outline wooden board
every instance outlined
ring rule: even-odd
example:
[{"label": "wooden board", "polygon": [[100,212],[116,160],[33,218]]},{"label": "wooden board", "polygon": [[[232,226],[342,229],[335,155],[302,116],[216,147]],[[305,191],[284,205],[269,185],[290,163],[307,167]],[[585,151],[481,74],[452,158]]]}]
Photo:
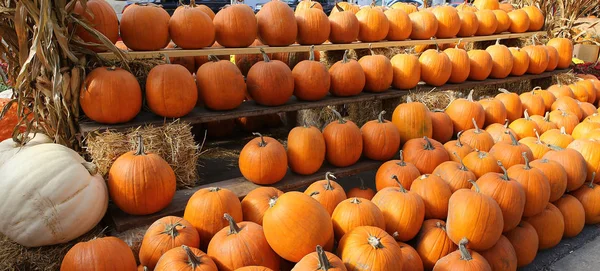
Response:
[{"label": "wooden board", "polygon": [[[208,110],[202,107],[197,107],[189,114],[179,119],[191,124],[230,119],[241,117],[264,115],[275,113],[295,111],[305,109],[317,108],[326,106],[368,101],[381,100],[400,97],[406,95],[409,91],[393,89],[380,93],[362,93],[356,96],[348,97],[338,97],[328,96],[322,100],[313,102],[300,101],[293,96],[286,105],[270,107],[258,105],[253,102],[245,102],[239,108],[228,111],[214,111]],[[89,120],[80,121],[80,131],[85,134],[95,131],[110,130],[122,131],[131,128],[151,124],[160,125],[174,121],[173,119],[163,118],[147,111],[142,111],[138,116],[131,121],[123,124],[109,125],[97,123]],[[472,88],[476,86],[509,83],[524,80],[529,80],[549,77],[553,75],[567,72],[569,70],[556,70],[551,72],[547,72],[537,75],[528,74],[518,77],[510,77],[502,79],[490,79],[483,81],[469,81],[459,84],[449,84],[436,88],[436,90],[465,89]],[[430,91],[433,87],[421,83],[417,88],[410,91]]]},{"label": "wooden board", "polygon": [[[266,53],[293,52],[308,52],[311,46],[303,45],[291,45],[282,47],[257,46],[242,48],[219,48],[209,47],[202,49],[194,50],[172,49],[165,49],[157,51],[127,51],[126,56],[131,59],[150,58],[162,57],[166,56],[171,57],[199,56],[206,55],[225,55],[248,54],[259,54],[259,48],[263,48]],[[321,51],[355,49],[367,49],[370,44],[372,48],[377,48],[434,44],[455,43],[459,41],[466,42],[487,41],[501,39],[508,39],[529,37],[535,35],[545,35],[546,31],[536,31],[538,32],[514,33],[505,33],[494,35],[444,39],[422,40],[388,41],[374,42],[370,43],[356,42],[348,44],[336,44],[326,43],[319,45],[315,45],[315,51]],[[105,59],[116,59],[117,57],[113,52],[106,52],[98,54]]]},{"label": "wooden board", "polygon": [[[243,177],[239,177],[214,183],[207,184],[190,189],[178,190],[170,205],[158,213],[144,216],[137,216],[126,214],[111,203],[108,209],[105,221],[113,226],[117,232],[122,232],[126,230],[150,224],[162,217],[171,215],[178,216],[183,216],[186,204],[191,196],[197,191],[202,188],[215,187],[225,188],[232,191],[241,199],[254,189],[260,186],[248,181]],[[307,176],[303,176],[288,172],[284,179],[272,186],[277,188],[285,192],[301,189],[316,181],[324,179],[325,172],[331,172],[339,178],[345,177],[366,171],[377,169],[381,164],[381,162],[369,160],[362,160],[354,165],[343,168],[336,168],[330,165],[324,165],[317,173]]]}]

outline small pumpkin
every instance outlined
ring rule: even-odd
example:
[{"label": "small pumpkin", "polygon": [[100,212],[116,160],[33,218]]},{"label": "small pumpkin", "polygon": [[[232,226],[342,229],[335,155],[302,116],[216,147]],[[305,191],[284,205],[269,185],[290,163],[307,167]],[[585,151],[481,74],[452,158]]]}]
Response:
[{"label": "small pumpkin", "polygon": [[600,186],[598,186],[592,182],[587,183],[580,188],[571,193],[575,197],[580,201],[584,208],[585,214],[585,224],[590,225],[600,223],[600,208],[598,204],[598,200],[600,199]]},{"label": "small pumpkin", "polygon": [[299,262],[295,264],[291,271],[317,270],[334,271],[345,271],[347,270],[344,264],[341,259],[334,254],[329,252],[324,251],[320,245],[317,245],[316,252],[312,252],[303,257]]},{"label": "small pumpkin", "polygon": [[587,102],[589,98],[589,93],[587,89],[583,86],[579,84],[575,83],[574,84],[570,84],[569,86],[573,92],[576,100],[577,100],[580,102]]},{"label": "small pumpkin", "polygon": [[562,165],[565,170],[567,174],[567,191],[574,191],[583,185],[586,180],[587,176],[587,167],[585,159],[579,152],[573,149],[569,148],[563,148],[556,146],[551,146],[552,150],[545,154],[541,159],[546,159],[557,162]]},{"label": "small pumpkin", "polygon": [[299,3],[312,3],[312,5],[305,8],[296,9],[295,18],[298,30],[296,40],[299,45],[316,45],[321,44],[329,38],[331,27],[328,17],[324,12],[319,2],[307,1],[303,1]]},{"label": "small pumpkin", "polygon": [[411,33],[410,38],[414,40],[426,40],[431,38],[437,33],[438,29],[438,21],[435,15],[431,11],[427,10],[421,10],[408,14],[412,24],[412,29]]},{"label": "small pumpkin", "polygon": [[442,110],[435,110],[429,113],[432,121],[432,128],[435,127],[432,132],[432,138],[437,141],[441,143],[446,143],[452,139],[454,133],[453,128],[452,121],[448,115]]},{"label": "small pumpkin", "polygon": [[442,5],[434,8],[430,11],[434,14],[438,23],[438,28],[435,35],[436,38],[450,38],[455,37],[458,33],[460,29],[460,24],[461,20],[456,9],[450,6]]},{"label": "small pumpkin", "polygon": [[[337,253],[345,264],[347,269],[352,270],[364,270],[366,266],[370,270],[390,271],[398,270],[403,263],[400,246],[396,242],[393,237],[380,228],[369,226],[363,226],[355,228],[344,235],[338,246]],[[363,255],[371,255],[371,257],[363,257]]]},{"label": "small pumpkin", "polygon": [[[489,77],[494,78],[506,78],[511,72],[513,70],[514,60],[510,51],[505,45],[500,44],[500,40],[498,39],[495,45],[489,46],[485,51],[489,53],[492,61],[492,69]],[[497,11],[501,13],[504,11]]]},{"label": "small pumpkin", "polygon": [[[399,160],[391,160],[384,163],[380,166],[376,173],[375,180],[376,186],[376,190],[380,191],[387,187],[399,187],[397,182],[401,183],[405,188],[410,189],[414,180],[421,175],[419,171],[414,164],[404,161],[403,151],[400,150]],[[389,176],[399,176],[397,181]]]},{"label": "small pumpkin", "polygon": [[207,255],[199,249],[182,245],[183,246],[174,248],[166,252],[160,259],[154,271],[166,271],[176,269],[176,270],[195,271],[201,270],[202,271],[218,271],[217,267],[214,261]]},{"label": "small pumpkin", "polygon": [[532,154],[532,159],[541,159],[546,152],[550,151],[550,148],[545,142],[541,141],[541,139],[537,130],[535,131],[536,137],[527,137],[520,140],[519,139],[519,143],[528,147]]},{"label": "small pumpkin", "polygon": [[371,226],[381,228],[385,228],[385,221],[382,213],[376,205],[367,199],[361,199],[354,197],[356,198],[349,198],[340,202],[335,209],[332,215],[332,219],[333,227],[336,239],[340,239],[347,233],[360,226]]},{"label": "small pumpkin", "polygon": [[491,248],[480,253],[487,261],[490,264],[491,270],[510,270],[517,271],[517,255],[515,250],[509,240],[508,240],[503,234],[496,244]]},{"label": "small pumpkin", "polygon": [[549,113],[549,120],[554,123],[555,123],[557,127],[565,128],[566,133],[571,134],[572,134],[575,128],[579,123],[579,119],[576,115],[569,111],[565,111],[560,109],[557,109]]},{"label": "small pumpkin", "polygon": [[504,32],[507,31],[510,27],[511,21],[509,16],[508,15],[507,11],[505,11],[501,9],[495,9],[497,10],[492,10],[496,16],[498,23],[497,30],[496,28],[495,34],[499,34]]},{"label": "small pumpkin", "polygon": [[534,160],[533,154],[530,148],[526,145],[521,143],[516,139],[512,133],[507,132],[512,140],[508,141],[501,141],[494,145],[489,152],[492,155],[499,161],[508,168],[518,164],[525,164],[525,158],[521,155],[524,153],[526,154],[526,158],[530,161]]},{"label": "small pumpkin", "polygon": [[287,46],[293,44],[296,40],[298,32],[297,22],[293,11],[287,3],[283,1],[269,1],[263,5],[261,9],[256,13],[256,17],[258,28],[258,38],[265,44],[271,46]]},{"label": "small pumpkin", "polygon": [[490,10],[480,10],[474,13],[476,14],[479,24],[476,34],[478,36],[486,36],[494,34],[496,32],[498,25],[498,21],[495,14]]},{"label": "small pumpkin", "polygon": [[287,159],[291,170],[296,173],[304,175],[309,175],[317,172],[322,165],[325,158],[326,148],[326,144],[323,136],[320,130],[313,126],[300,126],[292,129],[288,134],[287,147]]},{"label": "small pumpkin", "polygon": [[[145,87],[146,102],[148,106],[153,112],[162,117],[175,118],[183,117],[192,111],[195,106],[198,99],[198,91],[192,74],[183,66],[175,64],[163,64],[158,65],[151,69],[147,76]],[[203,12],[199,11],[204,16]]]},{"label": "small pumpkin", "polygon": [[476,149],[484,151],[489,151],[493,148],[494,144],[494,139],[487,131],[480,129],[476,122],[476,121],[473,117],[472,121],[475,128],[467,130],[462,134],[462,139],[464,143]]},{"label": "small pumpkin", "polygon": [[513,67],[510,73],[510,75],[516,76],[520,76],[524,74],[528,71],[530,59],[528,54],[524,51],[523,51],[519,48],[510,47],[509,50],[510,51],[513,58]]},{"label": "small pumpkin", "polygon": [[366,123],[361,127],[361,131],[363,142],[363,152],[364,156],[372,160],[385,161],[391,159],[397,152],[400,146],[400,133],[393,123],[384,119],[383,115],[387,112],[383,111],[378,116],[378,120],[373,120]]},{"label": "small pumpkin", "polygon": [[133,253],[127,244],[119,238],[110,236],[109,237],[95,238],[86,242],[80,242],[74,245],[65,255],[60,266],[60,270],[66,271],[71,270],[99,269],[112,270],[137,270],[136,260]]},{"label": "small pumpkin", "polygon": [[531,119],[528,113],[528,109],[525,109],[523,115],[525,116],[522,118],[520,118],[512,122],[509,126],[515,133],[519,138],[534,137],[535,135],[535,131],[540,129],[539,128],[536,122]]},{"label": "small pumpkin", "polygon": [[523,267],[530,264],[536,257],[539,245],[539,240],[538,235],[536,229],[532,225],[525,221],[521,221],[517,227],[510,231],[505,234],[505,235],[512,245],[516,253],[517,257],[517,267]]},{"label": "small pumpkin", "polygon": [[331,66],[329,70],[331,82],[330,91],[332,95],[341,97],[358,95],[364,89],[366,82],[366,77],[362,67],[356,60],[348,58],[348,49],[344,53],[342,60],[335,63]]},{"label": "small pumpkin", "polygon": [[454,131],[464,131],[475,128],[473,123],[473,119],[475,119],[475,123],[480,127],[483,127],[485,120],[485,111],[481,105],[473,100],[473,96],[474,90],[471,90],[469,94],[466,99],[462,98],[456,99],[449,104],[445,111],[452,120],[454,128]]},{"label": "small pumpkin", "polygon": [[364,73],[365,79],[364,90],[371,92],[382,92],[390,88],[393,80],[393,68],[390,60],[386,56],[382,55],[377,55],[371,48],[370,51],[371,55],[366,55],[360,58],[358,62],[362,68]]},{"label": "small pumpkin", "polygon": [[[477,176],[467,168],[461,160],[460,162],[452,161],[448,161],[441,164],[434,170],[432,174],[438,176],[448,184],[452,193],[460,189],[469,189],[473,186],[467,181],[471,180],[475,180]],[[458,154],[454,151],[453,155],[458,158]]]},{"label": "small pumpkin", "polygon": [[354,12],[349,10],[345,10],[340,6],[345,2],[338,2],[335,6],[329,16],[330,28],[331,28],[329,37],[329,41],[334,44],[339,44],[350,43],[356,41],[359,35],[359,28],[360,30],[359,22]]},{"label": "small pumpkin", "polygon": [[[532,217],[528,217],[523,219],[532,225],[536,230],[539,240],[539,250],[543,250],[548,249],[554,247],[559,244],[562,238],[564,231],[564,218],[562,214],[558,208],[551,203],[547,203],[546,207],[542,211],[542,212]],[[552,225],[552,227],[548,227],[548,225]]]},{"label": "small pumpkin", "polygon": [[539,132],[543,134],[544,133],[549,130],[555,129],[559,128],[558,127],[555,123],[550,121],[550,111],[546,111],[545,115],[543,117],[539,115],[530,116],[532,120],[534,120],[540,129],[540,131]]},{"label": "small pumpkin", "polygon": [[330,172],[325,173],[325,174],[325,180],[321,180],[313,183],[304,191],[305,194],[311,197],[321,204],[327,211],[330,216],[332,215],[337,205],[342,201],[347,199],[346,194],[343,188],[336,182],[330,179],[338,179]]},{"label": "small pumpkin", "polygon": [[351,188],[350,190],[346,192],[347,198],[360,198],[364,199],[371,200],[375,194],[375,191],[369,187],[366,187],[362,178],[360,178],[360,186]]},{"label": "small pumpkin", "polygon": [[529,31],[537,31],[542,29],[543,28],[545,19],[543,14],[541,10],[536,6],[534,5],[530,5],[532,6],[526,6],[521,9],[526,12],[530,20],[530,24],[528,30]]},{"label": "small pumpkin", "polygon": [[285,149],[277,140],[270,137],[264,137],[259,133],[254,133],[252,134],[258,137],[247,143],[241,151],[239,157],[239,167],[242,174],[246,179],[254,183],[263,185],[276,183],[284,177],[287,171],[287,157]]},{"label": "small pumpkin", "polygon": [[204,104],[208,108],[214,110],[230,110],[236,108],[241,105],[245,97],[247,89],[243,76],[239,69],[231,61],[221,60],[214,56],[209,55],[209,61],[201,66],[196,73],[196,82],[198,90],[198,97]]},{"label": "small pumpkin", "polygon": [[[127,47],[132,50],[137,51],[153,51],[161,49],[167,46],[170,40],[169,29],[169,24],[170,16],[161,6],[150,4],[136,4],[131,8],[127,8],[123,13],[119,23],[120,36]],[[146,27],[151,24],[153,27]]]},{"label": "small pumpkin", "polygon": [[470,145],[462,143],[461,138],[463,131],[459,131],[457,134],[457,139],[455,140],[450,141],[444,144],[444,147],[449,154],[453,154],[455,153],[458,155],[450,155],[450,159],[453,161],[458,162],[462,162],[462,160],[465,156],[474,151],[475,151]]},{"label": "small pumpkin", "polygon": [[489,98],[477,101],[484,107],[485,114],[485,122],[484,126],[487,127],[493,124],[500,124],[504,123],[507,118],[507,111],[505,106],[500,100],[492,98]]},{"label": "small pumpkin", "polygon": [[459,250],[453,252],[440,259],[435,265],[432,270],[437,271],[448,270],[483,271],[487,271],[492,270],[489,264],[485,258],[480,254],[474,251],[471,251],[466,248],[466,246],[469,242],[467,238],[463,238],[458,244]]},{"label": "small pumpkin", "polygon": [[470,73],[470,61],[468,53],[464,49],[459,49],[458,44],[453,48],[448,48],[443,51],[448,57],[452,65],[452,71],[448,82],[455,83],[461,83],[465,81],[468,77]]},{"label": "small pumpkin", "polygon": [[[581,81],[577,81],[575,84],[585,89],[588,95],[587,103],[594,103],[596,100],[597,92],[596,88],[592,82],[588,80],[579,80]],[[585,101],[580,101],[583,102],[587,102]]]},{"label": "small pumpkin", "polygon": [[253,10],[246,4],[234,2],[230,5],[226,5],[222,9],[218,11],[213,20],[215,31],[215,38],[218,43],[225,47],[241,48],[251,46],[257,37],[258,31],[258,24]]},{"label": "small pumpkin", "polygon": [[476,150],[478,151],[472,152],[463,158],[463,162],[467,168],[473,172],[478,179],[485,174],[489,172],[494,172],[501,173],[502,171],[500,167],[498,166],[497,162],[498,160],[491,154],[487,152]]},{"label": "small pumpkin", "polygon": [[[592,140],[584,139],[576,139],[566,147],[575,150],[581,154],[585,161],[587,166],[587,181],[593,181],[597,183],[600,182],[600,152],[597,151],[600,146],[600,142]],[[594,173],[598,178],[593,179]]]},{"label": "small pumpkin", "polygon": [[424,174],[412,182],[411,191],[414,192],[422,198],[425,205],[425,219],[443,219],[447,217],[448,211],[448,201],[452,193],[449,185],[439,176],[431,174]]},{"label": "small pumpkin", "polygon": [[157,220],[146,230],[139,251],[139,257],[141,265],[148,267],[150,269],[154,269],[160,257],[170,249],[184,245],[195,247],[199,246],[200,241],[198,233],[192,224],[180,217],[172,216],[167,216]]},{"label": "small pumpkin", "polygon": [[402,149],[406,160],[416,166],[422,174],[431,174],[438,165],[451,159],[441,143],[425,136],[426,137],[411,139],[405,143]]},{"label": "small pumpkin", "polygon": [[597,113],[597,107],[592,104],[588,102],[580,102],[578,103],[582,111],[582,118],[584,118],[584,119],[596,113]]},{"label": "small pumpkin", "polygon": [[364,6],[355,14],[359,22],[359,31],[358,40],[364,42],[373,42],[380,41],[386,38],[388,34],[389,28],[389,22],[387,18],[382,9],[374,7],[368,6]]},{"label": "small pumpkin", "polygon": [[515,9],[517,10],[510,11],[507,15],[509,16],[510,22],[511,22],[508,30],[512,33],[522,33],[527,32],[531,24],[530,18],[529,17],[527,13],[522,9]]},{"label": "small pumpkin", "polygon": [[[263,60],[253,65],[250,69],[246,78],[247,90],[251,97],[257,104],[269,106],[276,106],[285,104],[290,98],[294,91],[294,77],[288,65],[278,60],[271,60],[262,48],[259,49],[263,56]],[[272,1],[268,3],[280,2],[278,1]]]},{"label": "small pumpkin", "polygon": [[585,210],[582,204],[578,199],[571,195],[566,194],[553,203],[560,211],[563,216],[564,220],[564,227],[563,238],[571,238],[577,236],[583,229],[585,225]]},{"label": "small pumpkin", "polygon": [[421,74],[421,66],[418,57],[414,55],[410,54],[397,54],[390,59],[393,69],[393,76],[392,87],[399,89],[410,89],[415,88],[418,84],[420,80]]},{"label": "small pumpkin", "polygon": [[338,120],[330,123],[323,129],[323,135],[326,145],[326,158],[329,163],[335,166],[340,167],[350,166],[355,163],[360,159],[363,149],[363,141],[361,131],[355,123],[349,120],[344,120],[338,112],[332,109]]},{"label": "small pumpkin", "polygon": [[535,74],[540,74],[547,70],[549,59],[548,53],[544,47],[540,45],[536,45],[534,40],[533,45],[526,46],[521,49],[528,54],[530,60],[528,69],[526,73]]},{"label": "small pumpkin", "polygon": [[[418,102],[414,102],[410,96],[408,96],[406,103],[400,103],[395,109],[392,115],[392,122],[397,128],[400,134],[400,142],[406,142],[411,139],[420,138],[424,136],[431,137],[433,136],[433,122],[428,108],[422,103]],[[415,127],[415,129],[405,129],[405,127]]]},{"label": "small pumpkin", "polygon": [[536,93],[532,91],[530,92],[525,92],[520,95],[520,97],[523,107],[523,109],[528,111],[528,113],[532,116],[534,115],[543,116],[546,111],[545,109],[545,105],[544,100],[542,96],[536,94]]},{"label": "small pumpkin", "polygon": [[[178,7],[169,20],[169,33],[172,40],[178,47],[185,49],[199,49],[213,45],[215,41],[215,27],[212,19],[206,12],[203,5],[196,5],[195,1],[191,1],[189,5]],[[196,35],[196,29],[202,29],[202,35]],[[194,27],[189,27],[189,25],[193,25]]]},{"label": "small pumpkin", "polygon": [[491,73],[493,68],[493,63],[492,58],[489,53],[485,50],[469,50],[468,53],[470,61],[470,69],[469,78],[470,80],[481,81],[487,79]]},{"label": "small pumpkin", "polygon": [[440,51],[438,46],[437,50],[430,49],[422,53],[419,59],[421,70],[421,80],[430,85],[435,86],[440,86],[445,84],[449,79],[452,72],[452,64],[450,60],[446,54],[442,51]]},{"label": "small pumpkin", "polygon": [[384,11],[385,15],[389,21],[389,30],[385,39],[389,41],[400,41],[405,40],[409,38],[412,32],[412,23],[408,14],[404,10],[400,9],[391,8]]},{"label": "small pumpkin", "polygon": [[457,9],[460,20],[460,28],[458,33],[457,34],[458,37],[470,37],[475,35],[478,29],[479,25],[479,21],[474,11],[465,10],[461,10]]},{"label": "small pumpkin", "polygon": [[448,236],[446,232],[446,224],[443,220],[435,219],[428,219],[423,222],[423,225],[416,239],[416,245],[415,247],[421,258],[425,270],[431,270],[440,259],[453,252],[457,249],[457,247]]},{"label": "small pumpkin", "polygon": [[272,187],[258,187],[247,194],[241,202],[242,211],[243,215],[243,220],[246,221],[253,222],[262,226],[264,214],[270,206],[270,204],[277,200],[277,198],[284,194],[283,192],[276,188]]}]

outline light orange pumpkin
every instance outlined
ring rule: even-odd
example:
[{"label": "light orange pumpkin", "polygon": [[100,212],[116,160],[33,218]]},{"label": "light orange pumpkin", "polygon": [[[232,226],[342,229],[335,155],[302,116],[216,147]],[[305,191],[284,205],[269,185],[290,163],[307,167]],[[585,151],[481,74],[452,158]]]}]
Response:
[{"label": "light orange pumpkin", "polygon": [[547,50],[549,58],[549,62],[546,71],[551,71],[555,70],[558,64],[559,58],[557,49],[551,46],[545,46],[546,51]]},{"label": "light orange pumpkin", "polygon": [[525,109],[523,115],[524,113],[524,117],[516,120],[512,122],[509,126],[515,133],[519,138],[532,137],[536,136],[535,135],[535,130],[540,130],[540,129],[537,125],[537,123],[530,118],[527,109]]},{"label": "light orange pumpkin", "polygon": [[531,24],[531,22],[527,13],[522,9],[517,9],[507,13],[511,22],[509,28],[509,32],[514,33],[522,33],[527,32]]},{"label": "light orange pumpkin", "polygon": [[524,74],[528,69],[530,60],[528,54],[524,51],[523,51],[519,48],[511,47],[509,49],[512,55],[513,59],[513,67],[510,74],[516,76],[520,76]]},{"label": "light orange pumpkin", "polygon": [[[555,123],[557,127],[565,128],[566,133],[571,134],[575,128],[579,123],[579,120],[577,116],[568,111],[564,111],[560,109],[558,109],[551,112],[550,112],[549,116],[549,120],[554,123]],[[565,98],[560,98],[563,99]]]},{"label": "light orange pumpkin", "polygon": [[393,76],[392,87],[399,89],[404,89],[406,90],[414,88],[418,85],[421,75],[421,66],[418,57],[414,55],[410,54],[398,54],[390,59],[393,69]]},{"label": "light orange pumpkin", "polygon": [[581,187],[584,183],[588,177],[587,174],[587,164],[585,159],[581,153],[574,149],[568,148],[562,148],[555,146],[551,146],[552,150],[545,154],[541,159],[546,159],[550,160],[555,161],[562,165],[565,170],[567,174],[567,191],[574,191]]},{"label": "light orange pumpkin", "polygon": [[470,67],[469,80],[480,81],[487,79],[491,73],[493,68],[493,63],[491,55],[485,50],[469,50],[468,54],[470,61]]},{"label": "light orange pumpkin", "polygon": [[476,122],[474,118],[472,120],[475,128],[464,131],[462,135],[462,141],[475,149],[483,151],[489,151],[493,148],[494,144],[494,139],[487,131],[480,129]]},{"label": "light orange pumpkin", "polygon": [[452,71],[452,63],[448,57],[444,52],[438,50],[430,49],[421,54],[419,61],[421,69],[421,80],[430,85],[435,86],[440,86],[445,84],[449,79],[451,75]]},{"label": "light orange pumpkin", "polygon": [[408,14],[412,24],[412,29],[411,33],[410,38],[414,40],[425,40],[429,39],[434,36],[437,32],[439,26],[437,25],[439,24],[434,13],[428,10],[422,10]]},{"label": "light orange pumpkin", "polygon": [[539,133],[537,130],[535,131],[536,137],[528,137],[520,139],[519,142],[520,143],[527,146],[531,151],[533,155],[533,159],[541,159],[545,153],[546,153],[551,150],[550,149],[547,144],[540,139]]},{"label": "light orange pumpkin", "polygon": [[498,25],[498,21],[495,14],[490,10],[480,10],[474,13],[476,14],[479,24],[476,34],[478,36],[485,36],[494,34],[496,32]]},{"label": "light orange pumpkin", "polygon": [[460,19],[460,28],[458,34],[457,32],[457,36],[462,37],[469,37],[474,36],[477,32],[479,26],[479,22],[477,16],[474,11],[464,10],[458,10],[458,14]]},{"label": "light orange pumpkin", "polygon": [[540,136],[540,139],[544,142],[548,144],[557,146],[563,148],[567,148],[567,147],[574,139],[571,134],[566,133],[566,130],[564,126],[560,128],[562,129],[552,129],[547,131]]},{"label": "light orange pumpkin", "polygon": [[551,109],[552,104],[556,101],[556,97],[553,93],[548,90],[544,90],[539,87],[540,86],[533,88],[532,92],[541,96],[544,101],[545,111],[549,112]]},{"label": "light orange pumpkin", "polygon": [[[336,254],[339,255],[348,270],[360,270],[367,266],[372,270],[391,271],[398,270],[403,263],[400,246],[396,242],[393,237],[380,228],[369,226],[361,226],[354,229],[346,234],[340,241]],[[371,257],[364,257],[364,255],[371,255]]]},{"label": "light orange pumpkin", "polygon": [[491,72],[489,76],[492,78],[506,78],[511,72],[513,70],[514,60],[510,51],[506,46],[499,43],[500,40],[498,39],[495,45],[489,46],[486,50],[489,54],[492,60],[492,68]]},{"label": "light orange pumpkin", "polygon": [[[587,166],[587,181],[592,181],[596,183],[600,183],[600,152],[597,151],[600,146],[600,142],[586,139],[576,139],[566,147],[575,150],[581,154],[585,161]],[[595,174],[595,179],[593,178]]]}]

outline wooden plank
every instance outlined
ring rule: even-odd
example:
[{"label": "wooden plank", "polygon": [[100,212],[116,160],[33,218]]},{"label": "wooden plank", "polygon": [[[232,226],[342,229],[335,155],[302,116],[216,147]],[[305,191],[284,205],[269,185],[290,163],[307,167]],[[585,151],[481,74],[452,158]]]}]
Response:
[{"label": "wooden plank", "polygon": [[[241,48],[208,47],[203,49],[192,50],[174,49],[165,49],[157,51],[129,51],[125,54],[130,58],[135,59],[165,57],[163,56],[174,57],[196,56],[209,55],[225,55],[248,54],[255,54],[259,53],[259,48],[263,48],[266,53],[295,52],[308,52],[311,46],[307,45],[289,45],[291,46],[280,47],[256,46]],[[465,42],[487,41],[501,39],[508,39],[528,37],[535,35],[545,35],[546,31],[536,31],[538,32],[514,33],[505,33],[487,36],[481,36],[458,38],[423,40],[387,41],[376,42],[370,43],[356,42],[348,44],[336,44],[326,43],[319,45],[315,45],[315,51],[341,50],[350,49],[366,49],[370,45],[375,48],[422,45],[427,44],[434,44],[455,43],[461,40]],[[107,52],[98,54],[105,59],[116,59],[117,57],[113,52]]]},{"label": "wooden plank", "polygon": [[[254,116],[316,108],[332,105],[336,105],[367,101],[382,100],[404,96],[409,92],[405,90],[390,89],[381,93],[362,93],[356,96],[348,97],[338,97],[328,96],[322,100],[311,102],[302,101],[298,100],[293,96],[286,105],[270,107],[258,105],[253,102],[245,102],[239,108],[228,111],[212,111],[201,107],[197,107],[189,114],[179,119],[190,124],[203,123],[213,121],[230,119],[248,116]],[[126,123],[113,125],[102,124],[87,120],[85,121],[80,121],[80,129],[82,133],[86,134],[93,131],[110,130],[122,131],[131,128],[151,124],[160,125],[174,121],[173,119],[163,118],[147,111],[143,111],[131,121]],[[529,80],[549,77],[553,75],[567,72],[569,70],[556,70],[551,72],[547,72],[537,75],[528,74],[518,77],[510,77],[502,79],[490,79],[483,81],[469,81],[459,84],[448,84],[436,88],[436,90],[467,89],[482,85],[488,85],[508,83],[524,80]],[[410,91],[430,91],[434,88],[423,83],[421,83],[417,88]]]},{"label": "wooden plank", "polygon": [[[179,190],[176,193],[170,205],[158,213],[144,216],[137,216],[126,214],[111,203],[109,206],[105,220],[114,226],[117,232],[122,232],[126,230],[150,224],[162,217],[171,215],[178,216],[183,216],[185,208],[190,197],[197,191],[202,188],[215,187],[226,188],[232,191],[241,199],[254,189],[260,186],[248,181],[242,177],[199,186],[191,189]],[[328,165],[323,166],[317,173],[307,176],[298,175],[288,171],[284,179],[272,186],[277,188],[285,192],[303,188],[316,181],[324,179],[325,173],[329,171],[333,173],[339,178],[354,175],[361,172],[377,169],[382,163],[378,161],[366,160],[362,160],[351,166],[343,168],[338,168]]]}]

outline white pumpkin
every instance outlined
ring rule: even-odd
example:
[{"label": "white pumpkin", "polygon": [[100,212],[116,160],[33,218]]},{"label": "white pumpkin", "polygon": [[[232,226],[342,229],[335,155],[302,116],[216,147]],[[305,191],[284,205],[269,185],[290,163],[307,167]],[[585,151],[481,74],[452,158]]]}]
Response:
[{"label": "white pumpkin", "polygon": [[0,167],[0,232],[21,245],[28,247],[34,247],[64,243],[72,240],[91,230],[102,218],[106,211],[108,202],[108,194],[105,182],[101,176],[95,172],[95,165],[86,161],[74,151],[64,146],[52,143],[47,143],[26,148],[20,151]]},{"label": "white pumpkin", "polygon": [[31,133],[27,136],[31,139],[23,146],[21,146],[11,138],[5,140],[0,143],[0,166],[2,166],[7,160],[13,156],[18,152],[26,148],[37,145],[47,143],[51,143],[54,141],[44,134],[39,133],[35,134]]}]

